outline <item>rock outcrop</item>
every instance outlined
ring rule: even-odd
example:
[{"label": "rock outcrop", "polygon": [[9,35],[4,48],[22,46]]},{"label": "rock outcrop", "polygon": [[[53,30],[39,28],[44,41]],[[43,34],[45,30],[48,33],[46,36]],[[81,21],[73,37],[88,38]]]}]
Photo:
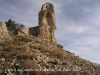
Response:
[{"label": "rock outcrop", "polygon": [[[46,3],[44,4],[43,4],[41,9],[39,13],[39,20],[38,18],[39,22],[38,25],[39,23],[39,25],[35,27],[31,27],[28,29],[23,28],[17,29],[13,31],[13,34],[20,36],[27,36],[32,35],[38,37],[39,39],[46,40],[48,42],[57,43],[55,38],[54,34],[56,27],[56,22],[55,18],[54,9],[53,5],[50,3]],[[8,38],[8,32],[6,28],[6,25],[4,23],[0,23],[0,33],[1,37],[0,35],[0,40],[3,41],[2,39],[3,39],[7,40]]]},{"label": "rock outcrop", "polygon": [[40,12],[39,13],[39,30],[40,28],[39,36],[37,36],[41,39],[46,39],[51,42],[56,43],[56,40],[54,36],[54,32],[56,28],[56,22],[55,18],[54,9],[53,5],[49,3],[45,3],[47,4],[43,4]]},{"label": "rock outcrop", "polygon": [[6,41],[10,40],[10,37],[7,30],[5,23],[1,22],[0,23],[0,43]]},{"label": "rock outcrop", "polygon": [[24,28],[20,28],[20,29],[15,30],[13,34],[20,36],[29,36],[29,29]]},{"label": "rock outcrop", "polygon": [[39,13],[39,20],[38,18],[39,22],[39,26],[35,27],[33,27],[29,28],[30,32],[30,34],[34,35],[41,39],[46,40],[49,42],[56,43],[57,43],[56,40],[54,36],[54,32],[56,28],[56,22],[55,18],[54,9],[53,5],[49,3],[45,3],[47,4],[43,4],[40,12]]}]

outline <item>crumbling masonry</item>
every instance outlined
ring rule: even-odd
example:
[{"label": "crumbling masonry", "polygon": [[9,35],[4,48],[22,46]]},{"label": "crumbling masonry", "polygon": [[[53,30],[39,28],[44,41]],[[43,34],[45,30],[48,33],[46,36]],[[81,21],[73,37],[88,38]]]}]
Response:
[{"label": "crumbling masonry", "polygon": [[[45,3],[47,4],[43,4],[40,12],[39,13],[39,17],[38,21],[40,21],[38,23],[39,25],[35,27],[30,27],[29,29],[25,29],[25,28],[15,30],[13,34],[20,36],[26,36],[33,35],[39,38],[40,39],[48,41],[48,42],[57,43],[55,37],[54,38],[54,34],[56,27],[56,22],[55,18],[54,9],[53,5],[50,3]],[[0,25],[0,40],[2,41],[4,39],[8,39],[8,37],[9,35],[5,24],[1,22]]]},{"label": "crumbling masonry", "polygon": [[30,34],[34,35],[41,39],[46,40],[53,43],[56,43],[56,40],[54,36],[54,32],[56,28],[56,22],[55,18],[54,9],[53,5],[49,3],[45,3],[47,4],[43,4],[40,12],[39,13],[39,20],[38,18],[39,22],[39,24],[38,22],[39,26],[29,28]]}]

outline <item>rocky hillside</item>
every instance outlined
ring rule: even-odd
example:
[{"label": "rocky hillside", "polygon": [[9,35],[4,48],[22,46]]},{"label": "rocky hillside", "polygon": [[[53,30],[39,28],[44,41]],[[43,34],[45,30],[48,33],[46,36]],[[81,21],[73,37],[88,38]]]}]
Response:
[{"label": "rocky hillside", "polygon": [[[100,75],[100,65],[99,65],[83,59],[78,56],[75,56],[74,53],[72,53],[68,51],[63,49],[63,45],[62,47],[59,43],[58,45],[54,36],[54,31],[56,28],[55,18],[54,13],[53,5],[49,3],[47,3],[43,5],[40,12],[39,13],[39,26],[35,27],[31,27],[28,29],[19,29],[14,31],[8,32],[4,23],[0,23],[0,75]],[[6,38],[7,36],[7,39],[4,38]],[[2,36],[3,38],[1,38]]]}]

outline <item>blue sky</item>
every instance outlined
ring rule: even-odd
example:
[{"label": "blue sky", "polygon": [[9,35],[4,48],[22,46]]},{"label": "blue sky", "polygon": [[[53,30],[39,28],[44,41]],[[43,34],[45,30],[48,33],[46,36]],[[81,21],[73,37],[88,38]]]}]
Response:
[{"label": "blue sky", "polygon": [[98,63],[100,64],[100,29],[100,0],[0,0],[0,21],[3,22],[8,21],[6,20],[11,19],[17,22],[17,23],[24,24],[27,28],[30,27],[37,26],[38,24],[38,14],[41,8],[42,4],[49,2],[53,4],[54,6],[56,18],[57,28],[55,34],[55,36],[59,44],[63,45],[65,50],[68,50],[76,55],[88,60],[92,61],[93,62]]}]

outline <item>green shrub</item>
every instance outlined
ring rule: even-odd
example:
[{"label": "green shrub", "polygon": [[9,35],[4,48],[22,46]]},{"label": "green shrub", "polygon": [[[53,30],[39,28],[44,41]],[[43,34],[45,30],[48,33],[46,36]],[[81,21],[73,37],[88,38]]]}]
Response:
[{"label": "green shrub", "polygon": [[14,36],[13,38],[13,42],[12,40],[13,44],[20,44],[18,43],[23,42],[27,43],[32,41],[32,39],[28,37],[20,36]]}]

